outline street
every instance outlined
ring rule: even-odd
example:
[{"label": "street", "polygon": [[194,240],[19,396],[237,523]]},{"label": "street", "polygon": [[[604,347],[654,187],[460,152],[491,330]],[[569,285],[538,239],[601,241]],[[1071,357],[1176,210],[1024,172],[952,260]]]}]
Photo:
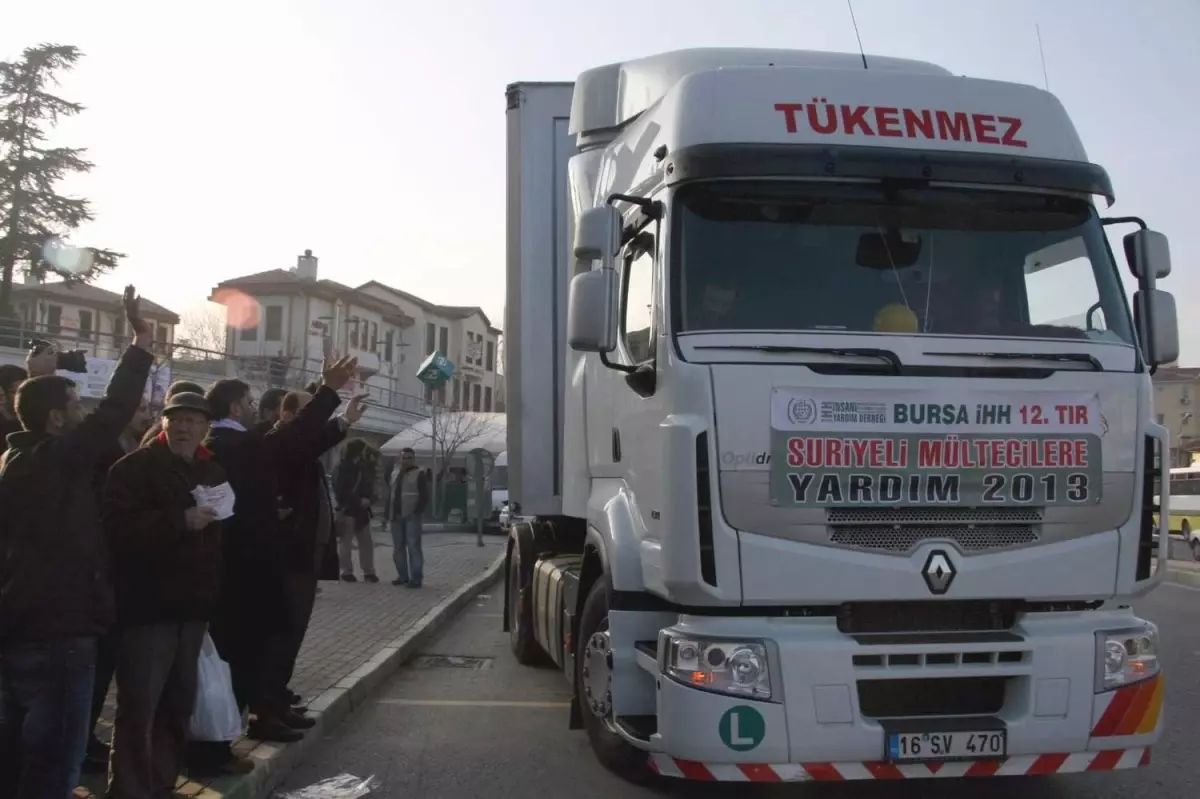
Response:
[{"label": "street", "polygon": [[439,799],[552,797],[568,793],[574,799],[610,797],[869,797],[915,799],[929,796],[931,789],[946,797],[1048,799],[1122,799],[1142,795],[1171,799],[1200,796],[1200,774],[1194,742],[1200,739],[1200,704],[1200,590],[1166,584],[1140,606],[1138,612],[1159,624],[1166,651],[1163,660],[1167,676],[1166,731],[1149,768],[1122,772],[960,782],[899,782],[761,786],[664,781],[648,787],[632,787],[605,771],[593,758],[583,732],[567,730],[568,685],[556,670],[519,667],[509,653],[507,634],[500,632],[503,586],[495,585],[380,690],[376,697],[337,728],[316,753],[290,775],[285,790],[294,790],[347,771],[363,778],[373,775],[380,781],[370,797]]}]

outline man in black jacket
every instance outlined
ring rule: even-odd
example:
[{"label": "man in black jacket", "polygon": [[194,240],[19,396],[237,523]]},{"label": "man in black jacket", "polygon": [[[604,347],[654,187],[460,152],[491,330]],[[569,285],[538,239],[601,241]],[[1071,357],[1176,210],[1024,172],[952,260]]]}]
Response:
[{"label": "man in black jacket", "polygon": [[197,685],[197,666],[204,635],[219,594],[222,558],[220,514],[210,501],[198,502],[196,491],[199,487],[227,487],[225,474],[202,444],[208,430],[210,409],[201,395],[182,391],[168,401],[163,411],[164,429],[157,439],[123,458],[111,469],[103,494],[104,524],[111,546],[117,609],[117,664],[118,702],[114,728],[109,799],[150,799],[170,794],[183,767]]},{"label": "man in black jacket", "polygon": [[86,418],[73,381],[53,375],[38,376],[21,384],[15,406],[24,430],[11,435],[0,468],[0,662],[0,795],[22,799],[56,799],[69,796],[78,783],[88,730],[97,640],[113,622],[113,601],[94,483],[95,466],[129,423],[141,401],[152,364],[150,327],[140,316],[136,294],[131,286],[125,292],[125,312],[135,340],[119,361],[105,396],[94,413]]},{"label": "man in black jacket", "polygon": [[227,524],[224,540],[224,576],[220,603],[210,632],[223,658],[229,663],[240,705],[249,707],[256,718],[248,734],[253,739],[287,743],[301,739],[299,729],[311,727],[311,721],[297,715],[280,698],[283,687],[274,683],[278,670],[263,658],[276,645],[271,638],[292,636],[284,579],[285,548],[281,539],[278,473],[282,464],[298,458],[321,434],[322,427],[342,401],[336,392],[349,382],[357,367],[357,360],[345,357],[325,370],[322,388],[293,421],[260,433],[247,430],[254,420],[253,403],[247,384],[232,379],[215,383],[207,397],[215,419],[207,444],[226,473],[236,498],[235,515]]},{"label": "man in black jacket", "polygon": [[357,542],[359,553],[359,564],[364,576],[364,582],[379,583],[374,566],[374,545],[370,528],[371,512],[374,496],[374,474],[370,467],[366,442],[361,439],[353,439],[344,444],[342,456],[333,474],[334,497],[337,505],[336,528],[339,541],[339,558],[342,580],[346,582],[356,582],[352,553],[352,545]]},{"label": "man in black jacket", "polygon": [[[290,682],[312,613],[319,580],[338,580],[337,546],[334,515],[324,466],[320,459],[325,453],[342,442],[351,426],[360,420],[365,409],[365,396],[355,396],[342,415],[326,423],[320,436],[312,440],[301,457],[290,459],[280,470],[279,483],[284,513],[282,524],[286,549],[287,587],[293,634],[286,649],[277,653],[280,671],[275,681],[283,687]],[[290,424],[314,398],[310,392],[290,392],[281,403],[279,425]],[[304,699],[286,689],[288,704]]]}]

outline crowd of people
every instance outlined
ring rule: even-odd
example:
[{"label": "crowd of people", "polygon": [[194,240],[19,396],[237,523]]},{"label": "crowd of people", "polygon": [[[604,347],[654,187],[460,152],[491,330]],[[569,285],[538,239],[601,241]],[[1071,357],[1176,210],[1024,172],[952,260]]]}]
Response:
[{"label": "crowd of people", "polygon": [[[364,397],[356,396],[335,416],[358,364],[351,357],[325,363],[320,379],[305,391],[267,390],[256,405],[250,385],[228,378],[207,387],[180,381],[170,387],[156,422],[144,396],[153,359],[150,326],[141,319],[137,294],[129,287],[124,308],[134,343],[122,354],[99,406],[87,415],[73,380],[57,375],[53,349],[29,354],[25,368],[0,366],[0,429],[6,449],[0,463],[0,799],[63,799],[70,797],[84,770],[108,773],[108,796],[119,799],[172,796],[177,777],[248,773],[254,764],[234,753],[231,741],[191,741],[201,651],[208,639],[229,667],[237,706],[249,721],[248,737],[282,743],[297,741],[315,724],[289,686],[322,580],[354,580],[350,543],[357,539],[364,580],[376,583],[369,528],[375,464],[360,440],[349,441],[330,490],[321,457],[342,443],[365,411]],[[388,514],[399,537],[396,584],[422,585],[419,523],[429,487],[407,452],[388,492]],[[111,748],[94,734],[104,701],[115,678],[117,704]]]}]

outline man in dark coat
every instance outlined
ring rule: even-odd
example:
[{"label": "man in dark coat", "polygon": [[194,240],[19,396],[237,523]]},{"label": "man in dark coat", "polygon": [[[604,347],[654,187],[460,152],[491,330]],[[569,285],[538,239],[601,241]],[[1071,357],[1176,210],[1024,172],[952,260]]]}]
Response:
[{"label": "man in dark coat", "polygon": [[[311,441],[304,454],[283,465],[279,474],[279,483],[284,511],[282,524],[286,548],[288,595],[292,618],[292,636],[286,651],[279,653],[281,673],[279,680],[285,686],[290,682],[312,613],[319,580],[338,580],[337,540],[334,515],[324,466],[320,459],[325,453],[342,442],[351,426],[360,420],[365,409],[363,396],[355,396],[342,415],[326,423],[321,435]],[[314,398],[310,392],[290,392],[282,401],[279,424],[289,424]],[[288,703],[303,700],[287,689]]]},{"label": "man in dark coat", "polygon": [[[116,651],[115,632],[98,638],[89,738],[82,768],[86,773],[106,773],[109,762],[109,747],[100,740],[95,733],[96,726],[101,714],[114,673]],[[95,485],[97,497],[101,497],[109,471],[116,462],[138,448],[151,423],[149,403],[144,398],[136,413],[111,449],[100,458],[95,473]]]},{"label": "man in dark coat", "polygon": [[248,733],[252,739],[287,743],[299,740],[312,721],[299,716],[279,698],[285,687],[273,683],[279,671],[262,657],[273,645],[270,638],[291,636],[284,578],[285,549],[281,540],[278,473],[281,465],[299,457],[321,435],[322,427],[342,401],[336,392],[350,380],[358,364],[355,359],[345,358],[330,366],[313,401],[290,422],[261,434],[247,430],[253,422],[253,402],[247,384],[234,380],[219,381],[210,390],[207,397],[215,419],[207,445],[225,470],[236,497],[235,515],[226,526],[222,596],[211,632],[222,657],[229,663],[240,705],[249,707],[256,718]]},{"label": "man in dark coat", "polygon": [[103,516],[111,548],[117,608],[117,666],[118,702],[114,727],[109,799],[149,799],[169,794],[182,770],[197,687],[197,664],[207,625],[213,613],[220,590],[222,556],[220,511],[210,502],[199,503],[195,492],[201,487],[228,487],[225,474],[202,443],[208,431],[210,411],[202,395],[182,391],[168,400],[163,412],[163,431],[157,439],[123,458],[112,468],[103,492]]},{"label": "man in dark coat", "polygon": [[153,360],[151,327],[141,318],[134,288],[126,288],[125,311],[135,339],[117,365],[103,400],[92,414],[86,418],[73,381],[54,375],[37,376],[20,385],[15,408],[25,430],[11,435],[0,468],[0,659],[0,783],[6,795],[20,799],[56,799],[69,796],[78,784],[88,733],[97,637],[106,633],[113,620],[113,598],[94,482],[97,461],[115,444],[141,402]]},{"label": "man in dark coat", "polygon": [[352,545],[357,542],[359,553],[359,564],[367,583],[379,583],[374,564],[374,546],[370,528],[371,511],[374,495],[374,474],[370,467],[367,443],[361,439],[352,439],[344,445],[342,454],[333,476],[333,491],[337,508],[336,519],[341,579],[346,582],[356,582],[352,552]]},{"label": "man in dark coat", "polygon": [[18,366],[10,364],[2,364],[0,368],[0,453],[7,447],[7,436],[22,429],[15,410],[15,402],[17,390],[22,382],[29,378],[26,370]]},{"label": "man in dark coat", "polygon": [[[175,394],[186,392],[204,395],[205,391],[199,384],[193,382],[180,380],[172,383],[165,391],[164,402],[169,401]],[[149,426],[142,438],[142,445],[147,444],[157,439],[163,430],[161,418]]]}]

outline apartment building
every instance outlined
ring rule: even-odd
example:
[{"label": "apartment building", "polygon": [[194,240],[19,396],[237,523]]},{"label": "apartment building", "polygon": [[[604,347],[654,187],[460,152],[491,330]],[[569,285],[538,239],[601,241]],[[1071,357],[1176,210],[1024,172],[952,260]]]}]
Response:
[{"label": "apartment building", "polygon": [[1200,368],[1169,366],[1159,368],[1152,379],[1154,387],[1154,405],[1157,421],[1170,431],[1171,466],[1190,466],[1192,452],[1200,448],[1200,420],[1198,412],[1200,404]]},{"label": "apartment building", "polygon": [[[355,288],[318,276],[318,258],[306,250],[292,269],[275,269],[225,281],[215,287],[209,299],[226,307],[227,320],[226,355],[242,362],[259,362],[265,382],[281,385],[304,384],[317,375],[326,347],[341,355],[353,355],[359,359],[359,379],[375,401],[390,408],[426,414],[430,403],[490,412],[498,406],[497,347],[500,333],[478,307],[441,306],[375,281]],[[436,396],[417,380],[416,372],[425,355],[437,348],[455,364],[457,377]]]},{"label": "apartment building", "polygon": [[[436,304],[377,281],[370,281],[358,289],[395,305],[416,322],[404,345],[414,354],[414,368],[404,372],[405,385],[421,393],[425,400],[455,409],[485,412],[495,412],[503,407],[503,386],[499,358],[500,330],[494,327],[483,310],[476,306],[449,306]],[[448,357],[456,367],[456,376],[436,394],[416,380],[415,367],[435,350]]]}]

